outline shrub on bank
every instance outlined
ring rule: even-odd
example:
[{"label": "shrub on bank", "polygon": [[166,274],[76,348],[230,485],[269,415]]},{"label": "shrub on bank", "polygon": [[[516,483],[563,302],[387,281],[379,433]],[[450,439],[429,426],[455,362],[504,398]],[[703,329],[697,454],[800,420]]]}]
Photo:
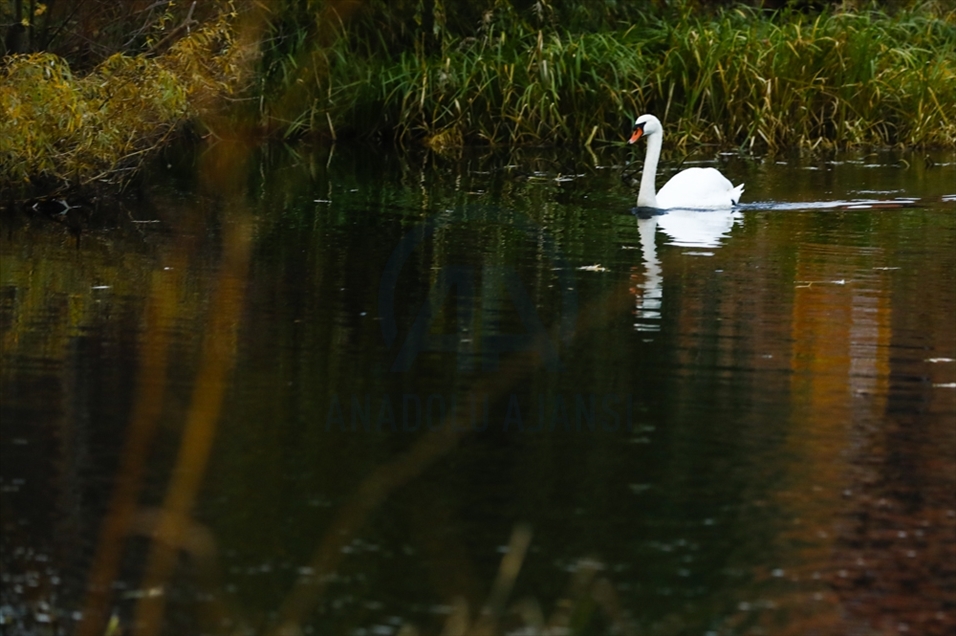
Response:
[{"label": "shrub on bank", "polygon": [[162,56],[113,54],[84,76],[75,77],[66,61],[50,52],[9,56],[0,72],[0,181],[12,185],[45,182],[61,185],[77,185],[100,179],[121,181],[139,166],[148,152],[160,146],[181,123],[219,96],[233,92],[245,75],[230,19],[227,15],[173,44]]},{"label": "shrub on bank", "polygon": [[0,85],[0,109],[5,115],[0,124],[0,163],[5,177],[13,181],[25,181],[38,176],[46,176],[67,182],[82,182],[136,163],[135,157],[154,145],[188,114],[187,87],[175,75],[154,60],[113,55],[86,77],[74,78],[66,61],[48,52],[14,57],[4,70]]}]

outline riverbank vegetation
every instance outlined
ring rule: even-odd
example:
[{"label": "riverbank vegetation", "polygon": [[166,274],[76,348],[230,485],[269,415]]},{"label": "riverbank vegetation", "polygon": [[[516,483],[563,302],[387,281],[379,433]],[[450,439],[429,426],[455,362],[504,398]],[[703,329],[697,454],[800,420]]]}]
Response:
[{"label": "riverbank vegetation", "polygon": [[[197,3],[131,2],[100,31],[116,52],[55,46],[58,32],[84,29],[80,20],[64,15],[59,25],[46,13],[46,31],[31,25],[32,47],[45,46],[48,51],[7,56],[0,72],[0,180],[22,183],[42,177],[60,182],[80,182],[129,170],[187,120],[229,114],[232,127],[274,137],[369,137],[441,148],[466,144],[618,143],[635,115],[652,111],[663,119],[675,147],[706,143],[755,151],[792,147],[901,146],[954,146],[956,139],[956,11],[939,2],[861,2],[777,10],[685,0],[633,3],[496,0],[433,0],[334,2],[327,0],[275,0],[263,4],[234,0],[205,3],[201,23],[192,15]],[[115,3],[94,0],[88,6],[115,7]]]},{"label": "riverbank vegetation", "polygon": [[[146,51],[139,54],[113,52],[84,72],[75,73],[65,57],[46,51],[6,56],[0,75],[0,181],[23,190],[25,185],[67,188],[100,180],[121,183],[138,168],[150,152],[160,147],[185,121],[219,104],[219,98],[236,92],[248,78],[242,56],[249,52],[236,44],[235,11],[224,11],[201,27],[190,17],[186,18],[194,29],[171,42],[160,37],[145,40]],[[80,68],[90,60],[85,54],[75,61]],[[169,29],[176,36],[177,25]]]},{"label": "riverbank vegetation", "polygon": [[331,136],[377,134],[402,140],[421,139],[438,146],[480,142],[496,144],[619,141],[633,117],[645,111],[659,114],[679,143],[711,143],[748,148],[773,149],[787,146],[952,145],[956,139],[956,121],[951,106],[956,103],[956,11],[944,12],[932,5],[891,15],[879,11],[767,12],[743,6],[705,13],[691,2],[656,8],[649,6],[581,15],[540,3],[522,13],[506,2],[489,3],[471,31],[451,26],[436,1],[432,16],[414,15],[423,27],[416,41],[392,27],[375,36],[359,15],[348,22],[316,10],[307,24],[273,23],[276,44],[267,53],[263,79],[269,87],[263,119],[287,136],[323,132]]}]

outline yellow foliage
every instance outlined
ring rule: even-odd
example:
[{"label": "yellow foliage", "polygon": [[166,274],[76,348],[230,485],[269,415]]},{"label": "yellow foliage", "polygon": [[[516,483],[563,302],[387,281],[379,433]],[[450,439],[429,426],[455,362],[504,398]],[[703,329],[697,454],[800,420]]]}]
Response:
[{"label": "yellow foliage", "polygon": [[207,108],[219,97],[236,91],[246,74],[241,71],[244,52],[238,50],[229,14],[177,41],[162,57],[112,55],[85,77],[75,78],[65,60],[49,53],[12,56],[0,71],[0,182],[26,182],[45,176],[64,183],[82,183],[93,179],[119,176],[125,168],[137,166],[146,152],[154,148],[186,118]]}]

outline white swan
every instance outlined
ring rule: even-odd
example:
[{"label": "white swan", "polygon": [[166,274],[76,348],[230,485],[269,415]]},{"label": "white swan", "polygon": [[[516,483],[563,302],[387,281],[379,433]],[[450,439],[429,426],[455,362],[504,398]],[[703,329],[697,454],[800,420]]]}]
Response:
[{"label": "white swan", "polygon": [[743,184],[735,186],[715,168],[688,168],[675,175],[657,193],[655,186],[656,172],[662,145],[663,129],[659,120],[654,115],[644,114],[636,120],[632,135],[628,143],[633,144],[643,136],[647,138],[647,147],[637,203],[638,207],[669,209],[673,208],[700,209],[728,208],[737,205],[743,192]]}]

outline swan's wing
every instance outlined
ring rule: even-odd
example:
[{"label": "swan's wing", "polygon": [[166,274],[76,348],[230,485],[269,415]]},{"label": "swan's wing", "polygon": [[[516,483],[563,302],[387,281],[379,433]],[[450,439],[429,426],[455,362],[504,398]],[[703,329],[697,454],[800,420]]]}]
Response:
[{"label": "swan's wing", "polygon": [[743,190],[743,184],[736,187],[716,169],[693,167],[685,170],[677,174],[666,183],[657,194],[658,207],[666,209],[671,208],[687,208],[694,209],[730,207],[738,203]]}]

